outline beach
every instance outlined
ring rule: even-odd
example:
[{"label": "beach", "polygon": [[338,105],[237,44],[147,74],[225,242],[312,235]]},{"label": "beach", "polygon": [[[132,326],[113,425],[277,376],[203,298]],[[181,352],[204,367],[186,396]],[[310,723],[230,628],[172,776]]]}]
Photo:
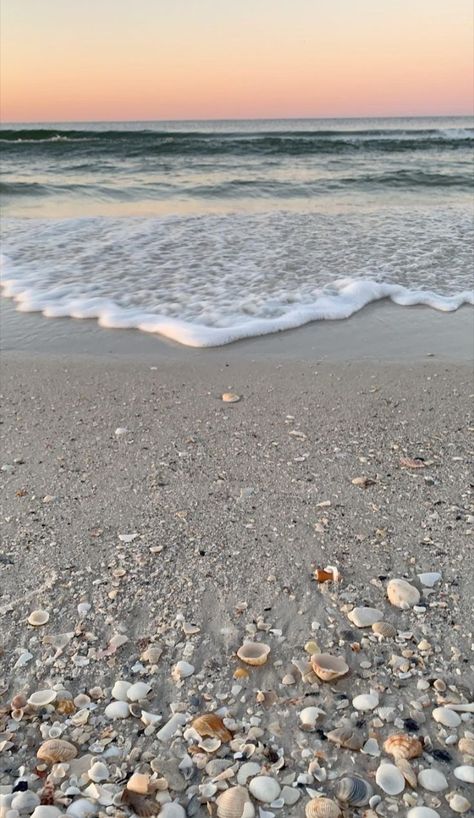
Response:
[{"label": "beach", "polygon": [[[187,350],[135,331],[103,330],[92,322],[52,321],[12,312],[4,323],[2,366],[2,656],[5,694],[2,775],[5,783],[32,772],[38,743],[58,734],[72,743],[76,758],[62,765],[43,764],[59,804],[69,805],[75,785],[94,807],[67,807],[70,815],[151,814],[159,808],[171,816],[206,814],[226,786],[246,782],[244,764],[275,780],[270,794],[252,800],[279,815],[302,815],[310,797],[328,796],[352,815],[386,815],[422,804],[447,817],[469,802],[470,784],[458,777],[472,770],[472,561],[469,545],[474,519],[469,497],[472,378],[469,307],[447,316],[415,307],[401,334],[399,318],[411,310],[375,305],[373,314],[343,322],[323,322],[292,332],[209,350]],[[389,736],[401,733],[424,748],[410,761],[416,782],[388,793],[379,785],[381,760],[393,761],[382,747]],[[349,672],[327,684],[307,664],[313,652],[343,656]],[[195,717],[207,711],[218,712],[230,731],[226,741],[192,732]],[[385,637],[350,620],[351,609],[373,607],[390,627]],[[260,667],[248,666],[235,655],[246,639],[270,646],[269,659]],[[393,578],[406,579],[417,596],[400,609],[387,598],[387,584]],[[108,709],[117,680],[143,683],[137,704],[127,703],[126,684],[112,715]],[[344,800],[340,780],[359,773],[366,787],[361,804]],[[48,694],[41,705],[26,703],[17,723],[12,720],[11,698],[37,692]],[[426,767],[442,775],[441,790],[423,788],[416,778]],[[355,751],[327,737],[342,725],[352,730]],[[124,782],[135,772],[146,776],[145,790],[124,789]],[[106,776],[94,785],[87,771],[92,763],[103,764]],[[48,612],[47,622],[34,627],[26,621],[33,611]],[[314,571],[330,566],[331,581],[318,583]],[[25,321],[22,344],[15,338],[14,321]],[[178,713],[167,738],[159,731]],[[227,391],[241,398],[233,404],[221,400]],[[377,697],[368,707],[356,697]]]}]

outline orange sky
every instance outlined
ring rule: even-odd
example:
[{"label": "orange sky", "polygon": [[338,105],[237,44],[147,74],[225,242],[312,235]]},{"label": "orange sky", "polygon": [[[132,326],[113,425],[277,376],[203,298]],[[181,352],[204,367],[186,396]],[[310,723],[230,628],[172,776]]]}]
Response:
[{"label": "orange sky", "polygon": [[2,0],[0,95],[3,121],[131,120],[154,119],[471,114],[473,109],[473,9],[471,0]]}]

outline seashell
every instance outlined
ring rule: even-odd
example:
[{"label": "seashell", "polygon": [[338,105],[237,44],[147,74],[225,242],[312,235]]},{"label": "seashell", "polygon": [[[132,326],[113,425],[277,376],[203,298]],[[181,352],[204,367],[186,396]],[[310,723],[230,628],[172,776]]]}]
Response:
[{"label": "seashell", "polygon": [[372,624],[372,631],[380,637],[385,638],[393,638],[396,636],[397,632],[396,628],[390,623],[383,621],[378,621]]},{"label": "seashell", "polygon": [[75,746],[69,742],[61,739],[49,739],[40,746],[37,752],[37,758],[48,763],[53,764],[60,762],[67,762],[77,756],[77,750]]},{"label": "seashell", "polygon": [[386,793],[390,795],[396,795],[404,791],[405,785],[405,778],[401,772],[395,765],[388,763],[383,763],[377,768],[375,779],[378,786]]},{"label": "seashell", "polygon": [[213,753],[217,751],[221,746],[222,742],[217,738],[206,738],[201,740],[198,745],[204,752],[209,753]]},{"label": "seashell", "polygon": [[203,737],[209,736],[207,737],[219,738],[221,742],[226,743],[232,739],[232,734],[225,726],[222,718],[214,713],[207,713],[195,718],[192,723],[192,727],[196,730],[199,735]]},{"label": "seashell", "polygon": [[455,777],[459,780],[468,783],[474,784],[474,766],[468,765],[462,765],[455,768],[453,772]]},{"label": "seashell", "polygon": [[269,776],[264,775],[260,775],[251,780],[248,786],[250,793],[259,801],[266,804],[274,801],[279,797],[281,790],[279,783],[274,779]]},{"label": "seashell", "polygon": [[45,624],[49,621],[49,613],[44,610],[39,609],[31,612],[27,620],[29,624],[35,627],[41,626]]},{"label": "seashell", "polygon": [[318,568],[315,570],[314,577],[317,582],[321,584],[326,582],[335,580],[334,574],[332,570]]},{"label": "seashell", "polygon": [[249,672],[244,668],[239,667],[234,671],[233,676],[234,679],[244,679],[249,677]]},{"label": "seashell", "polygon": [[27,703],[32,706],[36,708],[44,707],[53,702],[56,698],[57,692],[51,689],[46,689],[44,690],[36,691],[28,698]]},{"label": "seashell", "polygon": [[370,784],[363,779],[353,775],[348,775],[339,780],[337,784],[335,793],[338,800],[353,806],[364,806],[368,803],[373,794],[373,789]]},{"label": "seashell", "polygon": [[402,774],[406,781],[412,789],[417,789],[417,777],[416,773],[411,765],[407,759],[398,756],[395,760],[395,764]]},{"label": "seashell", "polygon": [[74,818],[92,818],[97,815],[98,808],[97,805],[86,798],[78,798],[69,805],[66,812],[66,816],[71,816]]},{"label": "seashell", "polygon": [[391,755],[396,759],[409,759],[421,756],[423,751],[423,746],[420,741],[416,738],[406,734],[395,734],[388,737],[384,743],[384,749],[387,754]]},{"label": "seashell", "polygon": [[177,801],[163,803],[160,811],[160,815],[164,818],[186,818],[186,813],[184,809]]},{"label": "seashell", "polygon": [[437,572],[425,572],[427,573],[422,573],[418,575],[418,579],[420,580],[421,584],[427,587],[432,588],[441,578],[441,573]]},{"label": "seashell", "polygon": [[107,767],[103,762],[97,761],[89,768],[88,773],[89,779],[97,783],[102,781],[106,781],[109,777],[109,771]]},{"label": "seashell", "polygon": [[159,714],[155,714],[141,709],[141,713],[140,717],[142,721],[146,726],[159,723],[162,719],[162,716]]},{"label": "seashell", "polygon": [[183,726],[187,722],[187,717],[182,713],[175,713],[163,726],[156,734],[159,741],[167,741],[173,737],[179,728]]},{"label": "seashell", "polygon": [[246,664],[254,666],[259,666],[265,664],[270,653],[270,647],[262,643],[252,642],[246,642],[241,646],[237,652],[237,657]]},{"label": "seashell", "polygon": [[126,784],[126,788],[130,791],[144,795],[148,793],[150,782],[150,776],[144,773],[134,772]]},{"label": "seashell", "polygon": [[330,682],[342,677],[348,673],[349,667],[343,658],[323,653],[319,653],[311,655],[311,667],[316,676],[323,681]]},{"label": "seashell", "polygon": [[449,702],[445,704],[446,708],[457,712],[461,712],[474,713],[474,702],[462,703],[453,703]]},{"label": "seashell", "polygon": [[360,750],[363,745],[364,740],[359,731],[351,727],[340,727],[331,731],[326,734],[327,739],[341,747],[356,751]]},{"label": "seashell", "polygon": [[362,753],[375,757],[380,756],[380,748],[377,739],[373,738],[369,738],[361,748]]},{"label": "seashell", "polygon": [[303,709],[299,714],[300,725],[303,730],[311,731],[315,729],[317,721],[321,715],[325,715],[324,711],[317,707],[312,706]]},{"label": "seashell", "polygon": [[230,403],[235,403],[241,400],[240,396],[234,393],[230,392],[226,392],[222,394],[221,398],[223,402]]},{"label": "seashell", "polygon": [[256,762],[246,762],[240,766],[237,775],[237,783],[240,785],[245,785],[248,779],[257,775],[261,772],[261,766]]},{"label": "seashell", "polygon": [[217,814],[218,818],[254,818],[255,810],[252,803],[249,798],[247,790],[241,786],[236,786],[224,791],[217,799]]},{"label": "seashell", "polygon": [[55,791],[54,786],[48,777],[45,782],[45,783],[41,791],[40,790],[41,805],[50,805],[54,804],[54,799]]},{"label": "seashell", "polygon": [[433,710],[432,713],[433,718],[439,723],[445,726],[450,727],[458,727],[461,723],[461,717],[454,711],[446,707],[438,707]]},{"label": "seashell", "polygon": [[177,682],[192,675],[195,670],[194,666],[189,663],[185,661],[181,660],[176,663],[171,672],[171,675],[174,681]]},{"label": "seashell", "polygon": [[379,696],[375,693],[370,693],[368,694],[360,694],[356,696],[352,699],[352,704],[355,709],[359,711],[369,711],[374,709],[378,706],[379,702]]},{"label": "seashell", "polygon": [[16,694],[12,699],[10,705],[12,710],[21,709],[25,707],[27,703],[26,697],[22,694]]},{"label": "seashell", "polygon": [[141,795],[125,788],[121,797],[121,802],[129,806],[134,813],[141,818],[151,818],[151,816],[156,815],[160,809],[160,805],[150,799],[145,798]]},{"label": "seashell", "polygon": [[14,721],[18,723],[22,720],[24,713],[24,708],[19,708],[17,709],[13,709],[11,712],[11,716]]},{"label": "seashell", "polygon": [[421,770],[418,774],[418,783],[425,789],[431,792],[440,792],[448,788],[448,783],[443,773],[436,769],[430,768]]},{"label": "seashell", "polygon": [[461,754],[465,755],[474,756],[474,738],[470,738],[465,736],[460,739],[458,743],[458,749]]},{"label": "seashell", "polygon": [[312,799],[306,804],[305,813],[306,818],[338,818],[341,814],[340,808],[335,802],[328,798],[324,797],[318,798],[317,797]]},{"label": "seashell", "polygon": [[433,809],[426,807],[422,806],[418,806],[411,809],[407,812],[407,818],[440,818],[439,813]]},{"label": "seashell", "polygon": [[114,719],[118,718],[120,719],[127,718],[130,714],[129,707],[127,702],[121,701],[113,701],[105,708],[104,713],[105,716],[110,719]]},{"label": "seashell", "polygon": [[59,808],[55,806],[51,805],[40,805],[36,807],[31,815],[31,818],[60,818],[63,814]]},{"label": "seashell", "polygon": [[348,613],[348,619],[358,628],[370,627],[376,622],[382,619],[383,613],[379,610],[375,608],[361,606],[363,607],[356,607]]},{"label": "seashell", "polygon": [[155,644],[150,644],[146,650],[141,654],[140,659],[143,661],[153,664],[157,663],[161,657],[163,650],[160,646]]},{"label": "seashell", "polygon": [[60,698],[55,700],[55,709],[59,714],[64,715],[70,715],[76,712],[76,707],[73,700],[71,699]]},{"label": "seashell", "polygon": [[286,785],[282,787],[281,796],[285,806],[292,806],[296,804],[300,797],[300,790]]},{"label": "seashell", "polygon": [[127,693],[130,687],[131,687],[131,683],[124,680],[117,680],[112,688],[111,693],[112,697],[116,700],[121,701],[127,701]]},{"label": "seashell", "polygon": [[37,794],[30,790],[23,790],[15,793],[11,803],[11,808],[18,811],[20,814],[24,813],[31,814],[36,807],[40,805],[40,799]]},{"label": "seashell", "polygon": [[129,701],[135,702],[146,698],[151,690],[151,685],[144,682],[137,682],[129,686],[126,694]]},{"label": "seashell", "polygon": [[387,586],[387,596],[392,605],[404,609],[411,607],[419,603],[420,598],[420,594],[417,588],[403,579],[391,579]]},{"label": "seashell", "polygon": [[466,812],[471,808],[471,804],[468,799],[458,793],[454,793],[449,800],[449,806],[454,812],[462,814]]}]

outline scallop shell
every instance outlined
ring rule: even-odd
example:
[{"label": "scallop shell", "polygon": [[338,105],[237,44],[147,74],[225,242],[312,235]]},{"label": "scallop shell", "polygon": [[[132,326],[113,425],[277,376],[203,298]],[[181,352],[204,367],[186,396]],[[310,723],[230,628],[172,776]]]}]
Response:
[{"label": "scallop shell", "polygon": [[364,739],[360,733],[355,729],[351,727],[340,727],[331,731],[326,734],[327,739],[341,747],[356,751],[360,750],[364,743]]},{"label": "scallop shell", "polygon": [[412,789],[417,789],[417,776],[415,771],[407,759],[399,757],[395,759],[395,764],[402,774],[406,781]]},{"label": "scallop shell", "polygon": [[397,795],[404,791],[405,785],[405,779],[402,773],[395,765],[388,763],[383,763],[377,768],[375,779],[378,786],[386,793],[390,795]]},{"label": "scallop shell", "polygon": [[338,818],[341,814],[340,808],[335,802],[330,799],[325,797],[313,798],[306,804],[305,811],[306,818]]},{"label": "scallop shell", "polygon": [[420,598],[420,594],[417,588],[405,580],[403,579],[391,579],[387,586],[387,596],[392,605],[401,608],[408,608],[418,604]]},{"label": "scallop shell", "polygon": [[77,751],[75,746],[66,740],[56,739],[51,739],[44,742],[39,748],[37,752],[37,757],[41,760],[53,764],[59,762],[67,762],[77,756]]},{"label": "scallop shell", "polygon": [[150,818],[154,815],[157,814],[160,808],[159,804],[148,799],[139,794],[127,789],[124,789],[121,799],[122,803],[127,804],[139,818]]},{"label": "scallop shell", "polygon": [[45,624],[49,621],[49,614],[46,610],[37,609],[39,610],[32,611],[29,616],[27,621],[31,625],[35,627],[41,626]]},{"label": "scallop shell", "polygon": [[244,662],[249,665],[258,666],[265,664],[268,658],[270,651],[270,647],[262,643],[254,642],[247,642],[242,645],[237,652],[237,656]]},{"label": "scallop shell", "polygon": [[390,623],[383,621],[378,621],[372,624],[372,631],[379,636],[383,638],[393,638],[396,636],[397,632],[396,628]]},{"label": "scallop shell", "polygon": [[223,402],[230,403],[235,403],[241,400],[240,396],[234,393],[230,392],[226,392],[222,394],[221,398]]},{"label": "scallop shell", "polygon": [[416,738],[406,734],[395,734],[388,737],[384,743],[384,749],[387,754],[391,755],[396,759],[409,759],[421,756],[423,751],[423,744]]},{"label": "scallop shell", "polygon": [[203,737],[213,737],[218,738],[225,743],[232,739],[232,734],[225,726],[221,717],[213,713],[206,713],[195,718],[192,723],[192,727]]},{"label": "scallop shell", "polygon": [[370,784],[360,777],[349,775],[342,778],[337,784],[335,793],[338,800],[353,806],[363,806],[367,804],[372,796],[373,790]]},{"label": "scallop shell", "polygon": [[218,818],[253,818],[255,811],[252,803],[249,798],[246,788],[240,786],[236,786],[224,791],[217,799],[217,814]]},{"label": "scallop shell", "polygon": [[329,682],[337,679],[347,674],[350,668],[342,657],[338,657],[323,653],[311,655],[311,667],[316,676],[323,681]]}]

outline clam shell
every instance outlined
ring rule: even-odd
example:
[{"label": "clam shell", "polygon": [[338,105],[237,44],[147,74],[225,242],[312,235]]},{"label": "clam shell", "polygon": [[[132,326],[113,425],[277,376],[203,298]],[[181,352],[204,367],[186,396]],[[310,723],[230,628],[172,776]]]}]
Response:
[{"label": "clam shell", "polygon": [[104,715],[108,718],[112,719],[121,718],[119,719],[126,718],[130,715],[129,705],[126,702],[117,700],[118,701],[113,701],[108,704],[104,711]]},{"label": "clam shell", "polygon": [[375,608],[361,606],[363,607],[356,607],[348,613],[348,619],[358,628],[370,627],[376,622],[382,619],[383,612]]},{"label": "clam shell", "polygon": [[299,716],[300,725],[302,729],[310,731],[315,729],[316,724],[320,716],[324,715],[324,711],[317,707],[311,706],[307,707],[300,711]]},{"label": "clam shell", "polygon": [[59,818],[64,814],[58,807],[51,805],[38,805],[31,814],[31,818]]},{"label": "clam shell", "polygon": [[388,737],[384,743],[384,749],[387,754],[391,755],[396,759],[409,759],[421,756],[423,751],[423,746],[420,741],[416,738],[406,734],[395,734]]},{"label": "clam shell", "polygon": [[466,812],[470,809],[471,805],[467,798],[455,792],[449,799],[449,805],[452,810],[458,814],[462,814]]},{"label": "clam shell", "polygon": [[399,769],[406,781],[412,789],[417,789],[417,776],[415,771],[407,759],[403,758],[395,758],[395,766]]},{"label": "clam shell", "polygon": [[133,702],[138,701],[147,697],[151,690],[151,685],[144,682],[136,682],[128,687],[127,692],[127,699]]},{"label": "clam shell", "polygon": [[421,770],[418,774],[418,782],[422,787],[430,792],[440,792],[448,788],[448,783],[443,773],[439,770],[433,768]]},{"label": "clam shell", "polygon": [[354,806],[363,806],[368,803],[373,793],[373,789],[370,784],[358,776],[349,775],[342,778],[337,784],[335,792],[337,799],[342,802]]},{"label": "clam shell", "polygon": [[385,638],[393,638],[396,636],[397,632],[396,628],[390,623],[383,621],[377,621],[372,624],[372,631],[379,636]]},{"label": "clam shell", "polygon": [[402,793],[405,787],[405,778],[401,772],[395,765],[388,763],[383,763],[377,768],[375,779],[378,786],[386,793],[390,795],[396,795]]},{"label": "clam shell", "polygon": [[407,818],[440,818],[439,813],[433,809],[426,807],[422,806],[418,806],[411,809],[407,812]]},{"label": "clam shell", "polygon": [[49,689],[42,690],[36,691],[29,697],[27,701],[31,706],[36,707],[44,707],[51,703],[56,699],[57,693],[56,691]]},{"label": "clam shell", "polygon": [[316,676],[323,681],[329,682],[337,679],[347,674],[349,670],[349,667],[343,658],[323,653],[319,653],[311,655],[311,667]]},{"label": "clam shell", "polygon": [[37,758],[43,761],[53,764],[60,762],[67,762],[77,756],[77,750],[75,746],[66,740],[58,739],[51,739],[44,742],[39,748],[37,752]]},{"label": "clam shell", "polygon": [[331,731],[326,734],[327,739],[341,747],[356,751],[361,749],[364,743],[364,739],[358,730],[351,727],[340,727]]},{"label": "clam shell", "polygon": [[330,799],[325,797],[313,798],[306,804],[305,813],[306,818],[338,818],[341,814],[340,808],[335,802]]},{"label": "clam shell", "polygon": [[270,651],[270,647],[262,643],[254,642],[246,642],[241,646],[237,652],[237,657],[246,664],[254,666],[259,666],[265,664],[268,658]]},{"label": "clam shell", "polygon": [[240,396],[234,393],[230,392],[226,392],[222,394],[221,398],[223,402],[232,403],[234,403],[240,401]]},{"label": "clam shell", "polygon": [[458,727],[461,723],[461,718],[458,713],[446,707],[438,707],[433,710],[432,713],[433,718],[439,723],[445,726],[450,727]]},{"label": "clam shell", "polygon": [[20,813],[24,813],[31,814],[36,807],[40,805],[40,799],[38,795],[30,790],[27,790],[21,791],[15,793],[11,803],[11,809],[16,810]]},{"label": "clam shell", "polygon": [[29,624],[35,627],[41,626],[45,624],[49,621],[49,612],[39,609],[31,612],[27,620]]},{"label": "clam shell", "polygon": [[201,737],[208,737],[219,738],[221,742],[226,743],[232,739],[232,734],[225,726],[221,717],[213,713],[207,713],[199,716],[192,721],[192,726]]},{"label": "clam shell", "polygon": [[403,579],[391,579],[387,586],[387,596],[392,605],[401,608],[407,608],[412,607],[418,603],[420,599],[420,594],[417,588]]},{"label": "clam shell", "polygon": [[379,698],[377,694],[373,693],[367,694],[360,694],[354,697],[352,701],[353,706],[356,710],[364,712],[369,711],[374,709],[378,706],[379,702]]},{"label": "clam shell", "polygon": [[25,707],[27,703],[26,697],[22,694],[17,694],[12,698],[10,706],[12,710],[21,709]]},{"label": "clam shell", "polygon": [[454,768],[454,776],[459,780],[468,783],[474,784],[474,766],[470,765],[462,765]]},{"label": "clam shell", "polygon": [[248,788],[251,794],[259,801],[266,804],[275,801],[278,797],[281,791],[281,787],[277,781],[269,776],[261,775],[252,779],[249,784]]},{"label": "clam shell", "polygon": [[253,818],[255,811],[252,803],[249,798],[247,790],[241,786],[236,786],[224,791],[217,799],[217,814],[218,818]]}]

